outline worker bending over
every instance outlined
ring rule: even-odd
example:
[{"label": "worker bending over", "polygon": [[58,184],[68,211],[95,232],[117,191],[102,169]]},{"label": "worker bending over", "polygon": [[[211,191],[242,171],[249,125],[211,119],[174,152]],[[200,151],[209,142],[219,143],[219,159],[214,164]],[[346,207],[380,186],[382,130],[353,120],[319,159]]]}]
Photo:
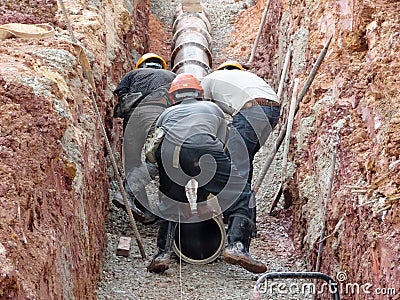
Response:
[{"label": "worker bending over", "polygon": [[245,178],[240,175],[224,151],[224,147],[227,137],[227,125],[223,111],[214,103],[203,101],[203,89],[197,79],[192,74],[179,74],[172,83],[169,92],[170,99],[174,105],[163,112],[157,122],[157,127],[164,131],[165,135],[155,154],[158,166],[160,182],[159,188],[161,193],[159,209],[163,219],[159,224],[157,239],[158,252],[154,257],[147,269],[152,272],[162,272],[169,268],[172,242],[176,223],[188,221],[181,205],[188,202],[185,192],[185,186],[190,178],[195,178],[199,184],[199,190],[216,195],[220,206],[225,218],[229,219],[227,236],[228,244],[224,251],[225,261],[231,264],[237,264],[249,271],[255,273],[265,272],[267,268],[263,263],[252,258],[249,253],[249,249],[253,224],[248,206],[250,197],[250,186]]},{"label": "worker bending over", "polygon": [[[278,122],[280,115],[280,106],[277,95],[269,85],[260,77],[250,72],[244,70],[242,66],[236,61],[229,60],[219,66],[217,70],[204,77],[201,84],[204,89],[204,98],[214,102],[226,113],[232,116],[232,120],[228,145],[228,151],[233,164],[238,168],[240,174],[248,179],[249,186],[252,182],[253,172],[253,161],[256,154],[265,143],[272,130]],[[255,223],[255,203],[252,203],[252,218]],[[247,152],[247,156],[243,154]]]},{"label": "worker bending over", "polygon": [[[140,186],[136,186],[150,177],[149,172],[154,166],[145,165],[142,161],[142,151],[147,135],[154,130],[155,119],[171,104],[168,95],[170,84],[176,76],[173,72],[166,70],[167,65],[164,59],[158,55],[153,53],[145,53],[138,61],[134,70],[127,73],[122,79],[114,92],[118,97],[118,103],[114,109],[114,118],[123,118],[123,160],[124,170],[127,178],[124,182],[124,186],[131,206],[133,215],[137,220],[141,221],[145,224],[150,224],[156,221],[156,216],[150,212],[148,197],[144,188],[145,184]],[[113,200],[114,205],[121,208],[125,208],[121,194],[117,193]]]}]

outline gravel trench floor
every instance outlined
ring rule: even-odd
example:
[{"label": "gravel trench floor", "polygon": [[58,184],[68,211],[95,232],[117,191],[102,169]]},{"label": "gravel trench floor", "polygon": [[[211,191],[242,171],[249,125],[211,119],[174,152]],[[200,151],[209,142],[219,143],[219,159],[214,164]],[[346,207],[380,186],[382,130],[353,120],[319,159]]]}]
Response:
[{"label": "gravel trench floor", "polygon": [[[142,259],[131,229],[128,217],[124,211],[117,208],[110,203],[109,218],[106,226],[107,244],[104,260],[103,276],[97,291],[97,298],[101,300],[110,299],[116,300],[123,299],[185,299],[189,300],[234,299],[252,299],[252,290],[259,276],[251,273],[237,266],[226,264],[221,256],[211,263],[204,265],[189,264],[176,258],[174,262],[164,274],[154,274],[147,272],[146,268],[156,251],[156,240],[157,224],[147,226],[137,223],[147,257],[147,259]],[[288,233],[292,222],[291,211],[280,209],[276,216],[268,216],[270,201],[278,187],[280,178],[281,152],[279,151],[266,176],[257,197],[257,219],[258,235],[252,241],[250,252],[254,257],[263,261],[268,267],[268,272],[287,271],[302,271],[306,270],[305,262],[296,250]],[[213,40],[222,41],[214,44],[212,50],[214,55],[220,62],[227,58],[222,50],[230,43],[226,38],[233,29],[233,21],[244,7],[248,7],[255,4],[251,1],[209,1],[202,1],[207,8],[209,18],[213,29],[212,34]],[[165,24],[172,24],[175,8],[179,1],[156,0],[151,2],[152,12]],[[277,131],[276,129],[267,142],[256,156],[254,164],[255,181],[273,144]],[[305,295],[289,294],[287,290],[277,291],[266,288],[260,299],[308,299]],[[116,256],[118,241],[121,236],[132,237],[131,249],[128,257]],[[147,188],[150,199],[157,199],[156,181]],[[110,192],[110,202],[117,187],[116,183],[112,181]],[[277,281],[289,285],[288,281]]]}]

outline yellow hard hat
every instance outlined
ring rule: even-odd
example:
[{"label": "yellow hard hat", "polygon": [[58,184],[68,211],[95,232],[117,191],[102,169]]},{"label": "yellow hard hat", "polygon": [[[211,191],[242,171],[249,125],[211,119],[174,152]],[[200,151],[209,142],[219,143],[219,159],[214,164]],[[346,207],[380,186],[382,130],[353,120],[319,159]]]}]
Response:
[{"label": "yellow hard hat", "polygon": [[165,60],[160,56],[156,54],[152,53],[146,53],[140,57],[136,64],[135,69],[143,68],[166,69],[167,69],[167,65]]},{"label": "yellow hard hat", "polygon": [[244,70],[244,69],[241,65],[241,64],[236,61],[232,60],[228,60],[217,67],[216,70],[229,69],[227,70],[235,69]]}]

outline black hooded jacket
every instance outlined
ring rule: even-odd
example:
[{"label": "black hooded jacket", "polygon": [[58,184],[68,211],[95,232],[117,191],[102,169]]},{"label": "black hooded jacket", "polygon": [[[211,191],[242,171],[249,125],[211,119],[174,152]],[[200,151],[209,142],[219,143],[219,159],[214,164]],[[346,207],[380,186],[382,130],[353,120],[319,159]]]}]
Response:
[{"label": "black hooded jacket", "polygon": [[164,92],[168,90],[171,83],[175,78],[176,76],[173,72],[166,70],[158,69],[144,68],[130,71],[124,76],[114,92],[118,97],[118,103],[114,108],[114,118],[128,118],[136,107],[143,101],[155,101],[154,97],[145,97],[153,92],[161,88]]}]

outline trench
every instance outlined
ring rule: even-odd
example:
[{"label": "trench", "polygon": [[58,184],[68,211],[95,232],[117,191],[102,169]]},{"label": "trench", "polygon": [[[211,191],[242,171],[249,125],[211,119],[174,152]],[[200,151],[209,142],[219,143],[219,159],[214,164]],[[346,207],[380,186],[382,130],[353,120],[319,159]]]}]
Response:
[{"label": "trench", "polygon": [[[105,265],[103,269],[103,279],[100,283],[98,291],[98,299],[159,299],[161,290],[163,299],[250,299],[253,286],[258,277],[238,267],[226,264],[221,256],[224,243],[220,244],[225,237],[220,234],[220,225],[216,226],[214,222],[187,226],[176,232],[180,234],[180,248],[176,239],[174,244],[175,260],[165,274],[151,274],[146,271],[146,267],[157,250],[155,245],[157,226],[155,225],[145,227],[138,224],[148,258],[144,261],[140,260],[134,242],[129,257],[115,256],[115,248],[121,235],[130,236],[131,232],[124,213],[111,206],[109,221],[106,229],[108,242],[105,257]],[[214,55],[221,51],[212,52],[212,47],[216,46],[212,35],[220,29],[211,26],[210,17],[200,9],[188,7],[188,12],[183,6],[175,11],[171,29],[171,51],[170,62],[171,70],[178,74],[183,73],[190,73],[201,79],[217,66],[213,62]],[[282,212],[280,216],[272,220],[266,216],[269,204],[264,202],[257,205],[260,212],[258,229],[261,237],[254,240],[251,249],[252,255],[266,261],[271,270],[293,271],[304,270],[305,263],[299,253],[294,253],[294,246],[289,237],[291,222],[290,211]],[[279,158],[272,166],[266,184],[269,188],[262,188],[261,193],[265,199],[271,196],[278,183],[273,180],[274,174],[279,173]],[[273,142],[271,138],[256,157],[254,167],[256,172],[260,170],[266,155]],[[154,202],[157,198],[157,183],[153,182],[145,188]],[[210,248],[198,247],[206,241]],[[277,234],[270,234],[271,227]],[[276,299],[285,299],[279,294]],[[197,239],[192,235],[198,232]],[[152,50],[157,54],[157,48]],[[202,278],[202,283],[197,279]],[[265,247],[267,240],[269,245]],[[222,62],[220,57],[217,61]],[[187,1],[193,3],[197,1]]]},{"label": "trench", "polygon": [[[95,299],[94,291],[101,277],[97,292],[97,299],[250,299],[256,277],[239,268],[227,265],[220,257],[203,266],[176,260],[165,275],[147,274],[146,267],[155,251],[156,226],[139,226],[148,259],[142,260],[133,241],[129,257],[115,256],[115,250],[120,236],[133,236],[126,214],[108,203],[118,185],[113,181],[102,136],[90,100],[91,89],[82,71],[80,47],[72,46],[70,32],[56,0],[2,0],[0,4],[0,23],[51,23],[55,29],[54,37],[42,39],[9,38],[0,41],[0,203],[0,299]],[[320,270],[332,276],[343,270],[351,283],[372,283],[374,287],[398,289],[400,278],[399,185],[400,181],[399,120],[399,57],[400,7],[396,1],[317,1],[283,0],[271,2],[272,13],[268,16],[255,60],[246,67],[269,81],[276,91],[284,54],[290,42],[294,42],[288,82],[298,75],[303,83],[324,42],[332,34],[334,39],[325,61],[299,112],[292,137],[290,196],[294,199],[292,208],[279,210],[275,216],[268,216],[270,200],[278,189],[282,157],[279,152],[268,172],[261,188],[262,201],[257,203],[259,234],[252,242],[250,253],[266,263],[270,271],[312,270],[315,265],[321,226],[326,223],[327,238]],[[171,59],[173,17],[178,0],[124,1],[77,0],[65,1],[72,26],[93,67],[99,106],[113,144],[117,148],[120,143],[120,124],[112,118],[113,88],[142,53],[160,51],[163,57]],[[261,0],[201,0],[208,10],[214,43],[210,47],[214,66],[231,57],[246,62],[266,2]],[[325,202],[334,143],[333,130],[339,139],[337,172],[326,214],[321,213]],[[259,172],[272,144],[268,141],[255,158],[255,173]],[[157,183],[151,183],[148,194],[157,200]],[[372,295],[375,300],[397,299],[398,296]],[[284,89],[283,98],[289,99],[289,90]],[[343,299],[355,299],[351,294]]]}]

